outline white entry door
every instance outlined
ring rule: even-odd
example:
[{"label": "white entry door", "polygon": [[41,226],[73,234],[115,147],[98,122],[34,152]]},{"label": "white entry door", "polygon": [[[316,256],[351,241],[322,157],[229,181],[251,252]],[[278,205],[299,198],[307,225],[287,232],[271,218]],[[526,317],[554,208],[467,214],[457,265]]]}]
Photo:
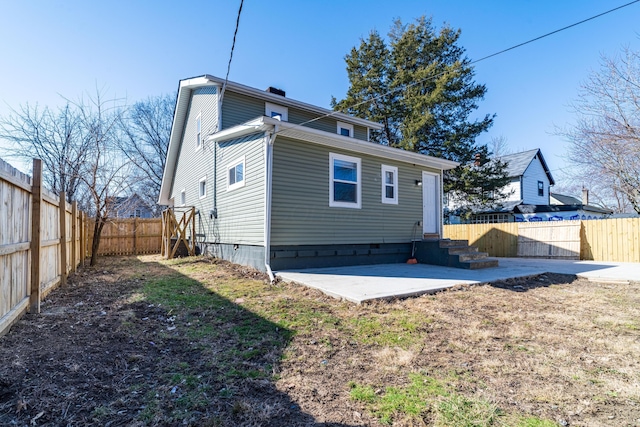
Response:
[{"label": "white entry door", "polygon": [[440,212],[440,184],[439,175],[422,171],[423,203],[423,233],[428,234],[439,234]]}]

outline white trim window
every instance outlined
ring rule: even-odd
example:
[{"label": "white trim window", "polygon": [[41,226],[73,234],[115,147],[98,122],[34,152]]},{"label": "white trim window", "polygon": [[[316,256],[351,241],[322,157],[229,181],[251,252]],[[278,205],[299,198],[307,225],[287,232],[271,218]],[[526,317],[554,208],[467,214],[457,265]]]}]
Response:
[{"label": "white trim window", "polygon": [[265,105],[265,115],[268,117],[274,118],[281,121],[288,121],[288,108],[279,105],[273,104],[267,102]]},{"label": "white trim window", "polygon": [[393,166],[381,165],[382,187],[382,203],[387,204],[398,204],[398,168]]},{"label": "white trim window", "polygon": [[337,134],[342,135],[340,136],[354,137],[354,126],[351,124],[346,123],[338,121],[337,124]]},{"label": "white trim window", "polygon": [[185,206],[186,204],[186,189],[183,188],[180,193],[180,200],[181,206]]},{"label": "white trim window", "polygon": [[230,163],[227,167],[227,191],[230,191],[245,186],[245,157],[243,156]]},{"label": "white trim window", "polygon": [[202,113],[201,112],[197,115],[196,119],[195,130],[195,143],[196,151],[202,148],[202,139],[201,128],[202,130],[201,123],[201,117]]},{"label": "white trim window", "polygon": [[334,207],[361,208],[361,159],[359,158],[332,153],[330,153],[329,160],[330,175],[329,190],[329,206]]},{"label": "white trim window", "polygon": [[206,176],[202,178],[201,178],[199,182],[199,198],[202,199],[206,197],[206,180],[207,180]]}]

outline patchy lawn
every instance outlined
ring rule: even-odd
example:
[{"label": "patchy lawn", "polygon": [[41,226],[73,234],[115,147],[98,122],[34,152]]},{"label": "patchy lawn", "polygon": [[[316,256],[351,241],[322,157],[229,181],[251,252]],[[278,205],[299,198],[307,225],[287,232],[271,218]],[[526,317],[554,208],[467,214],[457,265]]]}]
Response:
[{"label": "patchy lawn", "polygon": [[640,284],[622,285],[592,283],[569,276],[552,275],[456,289],[428,296],[358,306],[329,298],[317,291],[290,284],[268,285],[262,274],[226,263],[199,258],[165,261],[157,257],[101,258],[98,268],[87,268],[71,278],[68,285],[53,292],[42,305],[42,315],[25,315],[0,342],[0,425],[129,426],[165,425],[222,426],[521,426],[640,426]]}]

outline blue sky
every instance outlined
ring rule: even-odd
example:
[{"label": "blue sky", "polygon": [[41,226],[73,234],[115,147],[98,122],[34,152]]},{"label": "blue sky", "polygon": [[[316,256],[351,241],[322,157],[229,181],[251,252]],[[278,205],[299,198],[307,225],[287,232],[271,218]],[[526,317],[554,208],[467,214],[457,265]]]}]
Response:
[{"label": "blue sky", "polygon": [[[96,85],[116,97],[126,97],[130,103],[155,95],[175,92],[180,79],[207,73],[225,77],[239,0],[182,2],[119,0],[100,2],[81,0],[2,0],[0,6],[0,116],[25,103],[53,106],[63,103],[61,95],[75,100],[84,92],[95,91]],[[446,23],[462,30],[460,41],[470,59],[474,60],[597,14],[628,2],[624,0],[456,1],[452,0],[412,1],[283,0],[279,1],[245,0],[229,80],[260,88],[275,86],[286,90],[288,97],[329,108],[331,96],[343,97],[348,87],[344,55],[374,28],[385,36],[395,17],[409,22],[422,15],[431,16],[436,27]],[[487,143],[494,137],[505,137],[512,152],[540,147],[556,179],[562,185],[566,143],[554,134],[554,127],[570,124],[574,118],[569,106],[590,71],[598,69],[601,55],[614,56],[624,45],[640,51],[640,7],[639,3],[475,65],[477,82],[486,84],[488,92],[478,111],[479,115],[497,113],[494,126],[478,140]]]}]

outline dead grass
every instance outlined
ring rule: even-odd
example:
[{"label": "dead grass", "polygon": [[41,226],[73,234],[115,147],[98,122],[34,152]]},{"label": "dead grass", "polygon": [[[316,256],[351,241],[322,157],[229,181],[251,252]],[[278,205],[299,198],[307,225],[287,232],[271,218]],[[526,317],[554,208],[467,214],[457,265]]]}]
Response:
[{"label": "dead grass", "polygon": [[[162,261],[156,257],[132,258],[104,258],[99,269],[88,270],[75,277],[68,288],[55,291],[46,303],[44,316],[23,318],[10,334],[0,339],[0,359],[7,361],[0,368],[0,423],[25,425],[41,412],[45,412],[33,424],[94,425],[221,425],[448,426],[640,426],[640,283],[623,285],[601,284],[553,274],[453,290],[416,298],[357,305],[335,300],[314,290],[285,283],[270,286],[258,272],[221,262],[193,259]],[[93,369],[94,385],[110,392],[87,392],[87,369]],[[59,345],[31,344],[56,342],[56,331],[66,331]],[[24,371],[46,368],[34,377]],[[46,358],[39,357],[37,348],[46,349]],[[28,405],[15,411],[21,401]]]}]

